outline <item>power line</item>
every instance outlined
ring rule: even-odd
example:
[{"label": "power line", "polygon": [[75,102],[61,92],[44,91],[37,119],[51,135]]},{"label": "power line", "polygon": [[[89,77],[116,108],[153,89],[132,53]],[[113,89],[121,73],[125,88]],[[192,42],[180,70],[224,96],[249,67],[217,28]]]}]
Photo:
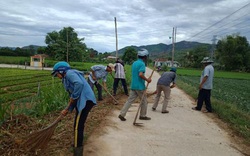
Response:
[{"label": "power line", "polygon": [[220,23],[226,19],[233,15],[239,11],[245,8],[249,5],[250,5],[250,3],[248,3],[239,9],[228,15],[222,19],[215,23],[206,28],[200,32],[194,35],[187,39],[187,40],[191,40],[190,39],[195,37],[209,29],[216,25]]}]

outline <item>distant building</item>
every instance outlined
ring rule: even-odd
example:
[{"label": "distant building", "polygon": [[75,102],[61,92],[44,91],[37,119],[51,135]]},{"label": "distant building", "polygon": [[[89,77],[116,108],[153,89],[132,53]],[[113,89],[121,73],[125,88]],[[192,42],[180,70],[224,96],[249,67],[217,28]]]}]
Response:
[{"label": "distant building", "polygon": [[43,67],[44,66],[45,58],[46,57],[48,56],[44,54],[36,54],[38,55],[31,56],[30,66],[35,67]]},{"label": "distant building", "polygon": [[116,60],[118,58],[115,56],[109,56],[108,55],[107,60]]},{"label": "distant building", "polygon": [[153,62],[155,62],[155,66],[158,67],[160,67],[165,66],[170,67],[174,66],[175,67],[180,67],[181,66],[179,62],[175,61],[173,61],[173,65],[172,65],[172,61],[168,61],[170,60],[159,58],[161,59],[157,59]]}]

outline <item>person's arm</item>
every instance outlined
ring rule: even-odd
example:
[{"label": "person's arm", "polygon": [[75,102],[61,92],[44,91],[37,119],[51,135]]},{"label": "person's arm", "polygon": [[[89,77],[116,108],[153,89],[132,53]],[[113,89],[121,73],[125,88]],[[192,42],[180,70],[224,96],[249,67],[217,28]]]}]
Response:
[{"label": "person's arm", "polygon": [[149,83],[152,81],[150,77],[148,78],[145,77],[143,72],[140,72],[139,75],[139,77],[148,82]]},{"label": "person's arm", "polygon": [[206,81],[208,78],[208,76],[205,76],[202,80],[202,81],[199,86],[199,90],[201,90],[203,85]]},{"label": "person's arm", "polygon": [[170,87],[170,88],[174,88],[176,85],[174,82]]},{"label": "person's arm", "polygon": [[72,72],[69,71],[66,76],[66,78],[72,85],[73,83],[74,89],[71,94],[70,97],[68,104],[68,107],[61,112],[64,115],[66,115],[71,107],[73,105],[74,105],[79,98],[83,89],[84,89],[84,85],[80,77],[76,73]]},{"label": "person's arm", "polygon": [[76,101],[72,98],[71,97],[68,103],[68,106],[63,110],[61,112],[62,115],[66,116],[69,111],[70,108]]},{"label": "person's arm", "polygon": [[177,76],[176,73],[172,82],[172,85],[169,87],[172,88],[176,87],[176,78]]},{"label": "person's arm", "polygon": [[91,69],[92,77],[93,80],[96,81],[95,71]]}]

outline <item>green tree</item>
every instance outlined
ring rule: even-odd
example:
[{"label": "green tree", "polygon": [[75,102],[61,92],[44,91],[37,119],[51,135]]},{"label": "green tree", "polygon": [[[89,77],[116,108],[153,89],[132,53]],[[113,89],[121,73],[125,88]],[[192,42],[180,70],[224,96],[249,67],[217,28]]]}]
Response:
[{"label": "green tree", "polygon": [[37,53],[40,54],[44,54],[45,53],[45,49],[47,48],[44,47],[40,47],[37,49]]},{"label": "green tree", "polygon": [[246,38],[247,37],[243,37],[236,34],[237,35],[233,34],[235,35],[230,35],[223,39],[218,41],[216,48],[216,57],[219,61],[222,66],[224,66],[225,70],[249,70],[250,53],[249,44]]},{"label": "green tree", "polygon": [[58,32],[54,31],[46,34],[45,42],[48,46],[46,48],[46,54],[47,54],[52,57],[56,60],[63,60],[68,62],[71,61],[82,61],[85,59],[83,58],[86,52],[86,45],[84,42],[83,44],[84,38],[78,38],[78,34],[76,33],[72,27],[64,27],[63,29]]},{"label": "green tree", "polygon": [[131,63],[137,59],[137,53],[136,49],[132,48],[133,47],[130,47],[126,48],[123,57],[122,55],[122,60],[127,64],[133,64]]},{"label": "green tree", "polygon": [[183,57],[183,65],[187,66],[185,67],[200,68],[201,66],[201,64],[200,63],[204,57],[209,56],[209,53],[208,46],[199,46],[194,49],[189,51],[190,52],[186,52],[186,53]]},{"label": "green tree", "polygon": [[7,47],[2,47],[4,48],[0,48],[0,56],[16,56],[17,54],[11,49]]}]

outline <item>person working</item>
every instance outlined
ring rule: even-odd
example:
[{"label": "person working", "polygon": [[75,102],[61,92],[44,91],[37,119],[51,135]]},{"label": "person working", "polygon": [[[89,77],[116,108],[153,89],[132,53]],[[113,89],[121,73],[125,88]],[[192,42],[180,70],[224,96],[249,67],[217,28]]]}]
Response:
[{"label": "person working", "polygon": [[146,71],[146,68],[145,63],[147,59],[148,54],[149,54],[147,50],[145,49],[143,49],[138,51],[138,60],[133,63],[132,66],[132,72],[131,89],[127,101],[124,105],[120,112],[120,115],[118,116],[121,121],[125,121],[126,120],[125,116],[132,103],[134,102],[137,97],[138,97],[142,100],[141,105],[140,115],[139,119],[142,120],[151,120],[151,118],[146,116],[147,112],[147,104],[148,106],[147,100],[146,93],[144,93],[146,88],[145,83],[146,80],[148,84],[149,83],[151,82],[151,78],[146,78],[144,75]]},{"label": "person working", "polygon": [[124,90],[124,92],[128,97],[128,92],[126,80],[125,74],[124,65],[122,60],[118,59],[116,62],[114,67],[115,71],[115,75],[113,87],[113,95],[116,96],[117,89],[120,79]]},{"label": "person working", "polygon": [[[170,70],[170,72],[164,72],[158,80],[157,82],[157,86],[156,91],[152,94],[157,94],[155,98],[154,103],[152,109],[154,112],[157,108],[161,95],[162,90],[164,94],[164,99],[162,107],[162,113],[169,113],[169,111],[167,109],[168,104],[170,97],[171,89],[169,88],[174,88],[176,85],[176,68],[174,67],[173,66]],[[169,84],[174,83],[171,85]]]},{"label": "person working", "polygon": [[113,69],[114,69],[114,65],[110,63],[110,64],[106,66],[100,65],[95,65],[91,67],[91,71],[88,78],[88,82],[92,89],[93,91],[94,89],[94,85],[96,86],[98,93],[98,101],[102,101],[103,100],[102,95],[102,87],[99,83],[98,80],[102,79],[103,83],[103,87],[107,88],[106,87],[106,81],[108,73],[112,73]]},{"label": "person working", "polygon": [[83,149],[84,129],[86,120],[90,111],[95,104],[96,106],[96,101],[94,93],[81,72],[76,70],[71,69],[69,64],[66,62],[61,61],[55,64],[53,68],[52,75],[61,79],[63,83],[65,90],[69,92],[70,98],[69,102],[69,106],[60,113],[64,115],[64,116],[69,112],[67,111],[72,111],[74,108],[76,111],[74,123],[74,156],[82,156],[83,154]]}]

